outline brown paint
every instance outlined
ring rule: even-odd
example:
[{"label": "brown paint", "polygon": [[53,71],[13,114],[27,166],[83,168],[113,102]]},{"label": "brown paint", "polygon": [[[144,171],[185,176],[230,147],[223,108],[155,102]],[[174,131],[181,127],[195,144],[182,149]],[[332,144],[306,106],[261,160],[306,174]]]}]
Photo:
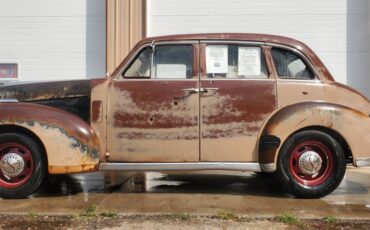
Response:
[{"label": "brown paint", "polygon": [[193,79],[173,80],[132,80],[122,79],[113,83],[109,91],[109,101],[110,105],[108,109],[107,120],[108,125],[107,130],[108,150],[110,153],[109,161],[138,161],[143,162],[164,161],[195,161],[199,160],[199,94],[190,94],[182,89],[198,87],[198,81]]},{"label": "brown paint", "polygon": [[[286,37],[258,34],[195,34],[156,37],[141,40],[111,76],[106,79],[53,83],[32,84],[25,87],[16,87],[10,86],[0,87],[0,98],[27,101],[69,97],[89,96],[91,104],[91,127],[80,119],[66,112],[48,107],[21,103],[0,103],[0,123],[19,125],[34,131],[43,142],[50,156],[49,169],[51,173],[76,172],[96,170],[98,162],[112,161],[137,162],[182,162],[213,161],[258,161],[262,163],[275,163],[280,147],[259,152],[259,138],[265,134],[278,136],[282,144],[293,133],[302,128],[313,126],[320,126],[332,129],[342,135],[351,148],[354,158],[368,156],[367,146],[370,146],[369,123],[370,106],[368,99],[353,89],[335,82],[329,72],[311,49],[301,42]],[[214,80],[206,78],[205,43],[193,44],[193,79],[173,80],[140,79],[134,80],[123,79],[118,76],[122,69],[144,44],[159,42],[197,40],[248,41],[288,46],[302,52],[317,70],[319,81],[297,81],[278,78],[270,52],[270,47],[262,45],[270,78],[265,80],[251,79]],[[183,88],[217,88],[219,90],[190,95],[181,89]],[[96,150],[96,154],[85,154],[84,148]]]},{"label": "brown paint", "polygon": [[143,44],[147,44],[155,42],[175,41],[184,40],[219,40],[242,41],[249,41],[258,42],[271,43],[289,46],[302,52],[312,63],[314,65],[320,76],[322,78],[329,81],[334,81],[333,77],[321,61],[308,46],[301,42],[290,38],[280,36],[263,34],[255,34],[233,33],[217,33],[213,34],[194,34],[176,35],[153,37],[147,38],[140,41],[133,49],[133,50],[118,67],[115,72],[113,72],[112,76],[116,76],[123,67],[126,62],[130,59]]},{"label": "brown paint", "polygon": [[[89,125],[76,116],[51,107],[27,103],[0,103],[0,125],[12,125],[21,126],[29,130],[39,137],[45,147],[48,160],[48,166],[52,167],[56,166],[60,167],[73,166],[78,167],[82,164],[91,165],[90,169],[96,167],[98,163],[99,151],[99,142],[94,132]],[[57,173],[51,170],[50,173]]]},{"label": "brown paint", "polygon": [[206,80],[201,80],[201,88],[216,88],[219,90],[201,94],[201,161],[257,161],[257,156],[255,155],[258,147],[257,142],[258,133],[263,123],[276,108],[277,104],[275,79],[255,80],[251,79],[215,80],[210,79]]},{"label": "brown paint", "polygon": [[76,80],[74,81],[45,82],[35,83],[26,83],[10,85],[0,87],[0,99],[16,99],[19,101],[32,101],[50,99],[68,98],[83,97],[90,97],[91,91],[90,84],[90,80]]},{"label": "brown paint", "polygon": [[109,84],[110,84],[110,79],[95,79],[97,80],[92,80],[91,85],[91,101],[101,101],[102,105],[101,116],[100,115],[101,120],[102,121],[97,123],[92,121],[91,126],[92,128],[95,132],[100,144],[100,151],[99,162],[105,162],[107,159],[107,152],[106,148],[107,144],[106,141],[107,119],[106,121],[108,103],[107,102]]},{"label": "brown paint", "polygon": [[[351,150],[355,157],[362,157],[368,155],[367,147],[370,143],[370,137],[368,134],[368,130],[370,127],[368,115],[362,112],[347,106],[325,102],[305,102],[289,105],[280,110],[270,118],[263,131],[263,135],[273,135],[281,138],[283,144],[290,135],[299,130],[311,127],[319,127],[328,128],[340,134],[347,142],[351,148]],[[265,163],[272,163],[276,162],[276,159],[281,147],[281,145],[274,151],[272,150],[264,152],[260,152],[260,162]]]},{"label": "brown paint", "polygon": [[92,103],[91,112],[92,122],[96,122],[97,123],[102,121],[102,114],[103,106],[102,101],[93,101]]}]

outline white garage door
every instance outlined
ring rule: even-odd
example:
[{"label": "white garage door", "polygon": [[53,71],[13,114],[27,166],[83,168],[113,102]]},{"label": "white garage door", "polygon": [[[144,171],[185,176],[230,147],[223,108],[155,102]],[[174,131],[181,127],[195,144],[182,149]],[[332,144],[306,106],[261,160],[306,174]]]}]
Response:
[{"label": "white garage door", "polygon": [[220,32],[231,32],[264,33],[288,36],[305,42],[316,52],[338,81],[349,84],[370,96],[369,91],[370,82],[369,69],[369,4],[367,0],[299,0],[247,0],[230,0],[226,1],[210,0],[148,0],[148,16],[147,29],[150,36],[170,34],[187,33]]},{"label": "white garage door", "polygon": [[57,80],[64,79],[62,80],[100,77],[105,75],[106,70],[105,45],[105,0],[1,0],[0,15],[0,63],[14,63],[18,65],[18,79],[22,81]]}]

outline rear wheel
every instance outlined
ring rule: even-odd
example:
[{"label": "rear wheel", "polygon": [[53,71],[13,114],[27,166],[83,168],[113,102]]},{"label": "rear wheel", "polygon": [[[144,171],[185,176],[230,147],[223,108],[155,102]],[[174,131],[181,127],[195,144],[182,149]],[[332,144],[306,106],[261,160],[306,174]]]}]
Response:
[{"label": "rear wheel", "polygon": [[0,135],[0,197],[7,198],[24,198],[36,191],[36,189],[40,186],[46,175],[46,160],[42,148],[37,141],[27,135],[16,133],[4,133]]},{"label": "rear wheel", "polygon": [[276,174],[279,181],[286,190],[297,197],[308,198],[315,198],[322,197],[330,193],[338,187],[342,180],[345,173],[346,163],[343,151],[341,147],[337,141],[329,135],[323,132],[317,131],[303,131],[292,135],[283,145],[279,154]]}]

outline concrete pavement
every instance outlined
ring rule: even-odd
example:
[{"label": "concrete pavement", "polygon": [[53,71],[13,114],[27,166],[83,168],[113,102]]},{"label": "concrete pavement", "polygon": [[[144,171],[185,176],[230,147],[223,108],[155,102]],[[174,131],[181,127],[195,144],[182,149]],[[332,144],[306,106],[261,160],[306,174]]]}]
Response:
[{"label": "concrete pavement", "polygon": [[[333,216],[337,218],[355,218],[370,219],[370,168],[358,169],[352,168],[348,170],[343,182],[338,189],[328,196],[321,199],[296,199],[289,196],[280,190],[273,178],[260,177],[253,173],[217,172],[208,172],[173,174],[151,173],[127,174],[117,174],[113,175],[101,173],[50,176],[42,190],[28,199],[14,200],[0,199],[0,213],[24,213],[53,214],[80,214],[88,207],[96,206],[98,211],[108,211],[129,214],[187,213],[197,215],[215,215],[221,211],[228,211],[242,216],[265,217],[280,215],[287,212],[302,218],[322,218],[326,216]],[[107,182],[107,178],[116,178],[111,180]]]}]

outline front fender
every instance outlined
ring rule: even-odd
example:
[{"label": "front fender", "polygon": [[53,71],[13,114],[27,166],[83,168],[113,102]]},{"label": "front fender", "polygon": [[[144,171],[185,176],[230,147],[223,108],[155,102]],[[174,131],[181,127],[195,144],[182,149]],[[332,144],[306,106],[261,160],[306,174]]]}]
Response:
[{"label": "front fender", "polygon": [[48,169],[51,174],[73,173],[93,171],[97,169],[99,161],[99,142],[95,133],[88,124],[76,116],[61,110],[46,106],[28,103],[0,103],[0,125],[16,125],[27,129],[36,135],[42,142],[46,151],[48,162]]},{"label": "front fender", "polygon": [[272,116],[266,124],[262,132],[262,136],[272,136],[280,138],[280,145],[272,149],[263,150],[259,152],[259,160],[261,164],[269,164],[276,163],[277,157],[281,147],[288,137],[299,130],[310,127],[325,127],[335,131],[343,137],[347,142],[351,149],[355,164],[357,158],[370,157],[370,151],[367,149],[370,145],[370,125],[369,116],[362,112],[346,106],[324,102],[304,102],[302,103],[294,104],[281,109]]}]

